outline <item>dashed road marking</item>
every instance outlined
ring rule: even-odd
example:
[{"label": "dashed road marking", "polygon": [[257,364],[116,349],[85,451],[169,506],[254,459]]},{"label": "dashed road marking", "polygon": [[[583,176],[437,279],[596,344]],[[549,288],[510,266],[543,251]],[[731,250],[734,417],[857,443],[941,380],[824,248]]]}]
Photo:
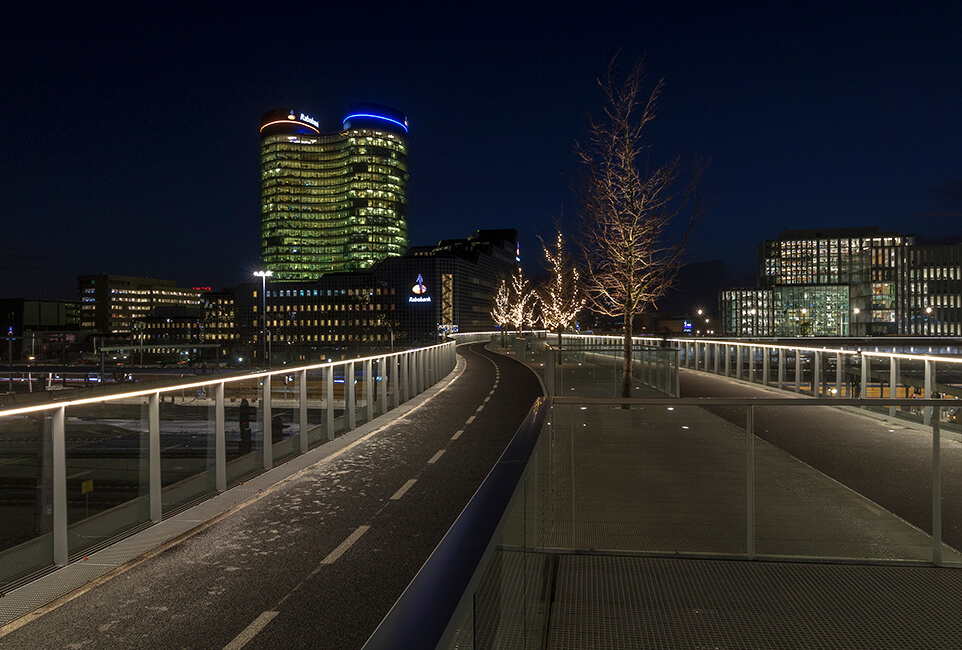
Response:
[{"label": "dashed road marking", "polygon": [[476,413],[481,411],[484,407],[483,403],[481,406],[480,406],[476,409]]},{"label": "dashed road marking", "polygon": [[471,415],[466,421],[466,425],[469,424],[470,424],[476,419],[476,415]]},{"label": "dashed road marking", "polygon": [[436,463],[445,452],[445,450],[443,449],[439,451],[428,461],[428,464],[432,464]]},{"label": "dashed road marking", "polygon": [[396,493],[390,497],[390,500],[398,500],[416,483],[416,479],[410,479],[399,489],[398,489]]},{"label": "dashed road marking", "polygon": [[489,395],[482,401],[485,403],[489,402],[491,398],[491,396]]},{"label": "dashed road marking", "polygon": [[461,435],[464,431],[464,429],[460,429],[462,430],[459,430],[453,435],[451,439],[453,440],[457,440]]},{"label": "dashed road marking", "polygon": [[228,644],[224,648],[224,650],[238,650],[244,646],[258,633],[275,617],[280,613],[277,611],[266,611],[261,614]]},{"label": "dashed road marking", "polygon": [[322,565],[331,564],[334,562],[356,542],[370,527],[370,526],[365,525],[360,526],[350,535],[335,549],[326,557],[321,562]]}]

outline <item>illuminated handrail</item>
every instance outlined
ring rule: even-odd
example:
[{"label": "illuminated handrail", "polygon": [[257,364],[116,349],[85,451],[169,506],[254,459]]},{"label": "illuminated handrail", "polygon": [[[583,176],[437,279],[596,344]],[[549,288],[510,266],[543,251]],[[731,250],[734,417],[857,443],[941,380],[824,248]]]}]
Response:
[{"label": "illuminated handrail", "polygon": [[[342,361],[293,366],[165,386],[0,410],[0,443],[9,444],[7,454],[22,457],[28,466],[37,466],[50,490],[37,491],[33,501],[23,506],[40,522],[38,512],[44,512],[45,530],[34,532],[34,537],[9,548],[0,548],[0,567],[25,563],[22,576],[52,566],[63,566],[81,550],[68,545],[67,446],[67,418],[73,408],[81,406],[86,417],[109,419],[108,405],[129,406],[131,400],[140,405],[141,415],[124,424],[119,439],[133,435],[133,446],[124,448],[142,467],[132,480],[145,488],[148,519],[132,516],[136,524],[122,524],[131,528],[165,519],[162,496],[167,488],[162,486],[161,435],[178,435],[161,427],[161,400],[168,395],[178,397],[189,391],[203,391],[207,420],[199,419],[205,438],[198,448],[208,450],[207,465],[197,477],[213,480],[200,499],[228,490],[226,390],[240,383],[260,403],[251,422],[262,425],[257,432],[261,447],[243,452],[239,446],[235,462],[243,458],[243,471],[257,473],[272,469],[276,452],[281,458],[302,453],[335,437],[335,412],[342,411],[344,417],[337,420],[349,430],[374,418],[376,412],[387,412],[419,394],[446,376],[456,365],[455,343],[451,341],[436,345]],[[296,421],[297,434],[280,442],[274,437],[272,407],[274,401]],[[70,529],[87,526],[93,518],[121,509],[139,508],[142,496],[92,515],[72,514]],[[335,373],[354,378],[364,402],[356,398],[356,390],[344,390],[343,398],[335,398]],[[282,400],[272,389],[272,378],[295,376],[296,390]],[[308,372],[313,383],[320,376],[323,398],[308,399]],[[308,424],[309,401],[313,411],[322,413],[321,424]],[[242,441],[245,431],[251,441],[251,428],[238,423]],[[1,573],[0,585],[19,578]],[[0,464],[0,478],[12,464]],[[5,436],[5,427],[17,432],[17,436]],[[47,564],[29,565],[43,559],[47,552]],[[108,422],[102,425],[107,430],[118,430]],[[104,406],[103,416],[98,416],[97,406]],[[22,547],[22,559],[12,558]],[[116,520],[126,522],[127,517],[116,515]],[[68,539],[80,539],[84,535],[76,534]],[[193,480],[185,477],[180,484]],[[37,544],[43,537],[49,541]],[[49,543],[53,550],[44,550]]]}]

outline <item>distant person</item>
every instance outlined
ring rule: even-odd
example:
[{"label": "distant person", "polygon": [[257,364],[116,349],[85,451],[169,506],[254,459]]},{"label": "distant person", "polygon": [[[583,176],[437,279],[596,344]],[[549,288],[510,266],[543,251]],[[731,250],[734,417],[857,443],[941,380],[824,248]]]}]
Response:
[{"label": "distant person", "polygon": [[252,433],[250,423],[252,415],[252,409],[246,398],[241,401],[239,409],[240,441],[239,453],[242,455],[252,452]]}]

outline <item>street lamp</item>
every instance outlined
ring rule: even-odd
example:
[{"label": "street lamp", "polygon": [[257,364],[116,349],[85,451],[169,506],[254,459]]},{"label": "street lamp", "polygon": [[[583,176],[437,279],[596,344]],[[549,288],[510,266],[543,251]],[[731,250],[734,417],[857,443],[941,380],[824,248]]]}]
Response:
[{"label": "street lamp", "polygon": [[271,270],[267,270],[263,271],[255,271],[253,275],[262,279],[262,311],[261,315],[262,329],[263,356],[265,367],[267,366],[268,358],[267,336],[266,323],[266,279],[273,275]]}]

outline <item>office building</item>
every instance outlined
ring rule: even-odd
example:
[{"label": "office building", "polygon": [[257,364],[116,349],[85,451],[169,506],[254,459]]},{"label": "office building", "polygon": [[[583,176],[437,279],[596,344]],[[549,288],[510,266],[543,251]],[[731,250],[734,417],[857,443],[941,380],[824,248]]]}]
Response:
[{"label": "office building", "polygon": [[133,338],[144,324],[146,318],[159,308],[187,308],[199,310],[202,303],[201,297],[203,290],[177,287],[175,281],[104,274],[78,276],[78,292],[81,303],[80,308],[81,327],[114,338]]},{"label": "office building", "polygon": [[[731,336],[875,336],[898,335],[955,336],[962,334],[962,245],[957,243],[917,245],[914,236],[903,236],[893,232],[881,232],[876,228],[783,231],[777,240],[764,241],[759,247],[759,287],[755,289],[729,289],[721,292],[720,301],[724,334]],[[750,311],[768,304],[769,314],[760,322]]]},{"label": "office building", "polygon": [[368,269],[385,258],[402,256],[407,248],[407,119],[400,111],[376,104],[351,104],[339,130],[323,132],[319,121],[300,111],[282,108],[263,114],[261,128],[261,263],[277,280],[312,281],[327,273]]},{"label": "office building", "polygon": [[[262,362],[265,346],[274,362],[293,362],[343,358],[374,349],[400,349],[438,342],[443,331],[486,331],[494,328],[490,313],[500,279],[509,277],[517,267],[517,230],[478,230],[466,239],[444,240],[434,246],[414,247],[404,256],[385,259],[369,269],[351,272],[330,273],[312,282],[277,281],[273,277],[262,283],[259,279],[237,289],[237,309],[242,339],[251,343],[247,354],[257,363]],[[260,294],[266,285],[266,297]]]}]

